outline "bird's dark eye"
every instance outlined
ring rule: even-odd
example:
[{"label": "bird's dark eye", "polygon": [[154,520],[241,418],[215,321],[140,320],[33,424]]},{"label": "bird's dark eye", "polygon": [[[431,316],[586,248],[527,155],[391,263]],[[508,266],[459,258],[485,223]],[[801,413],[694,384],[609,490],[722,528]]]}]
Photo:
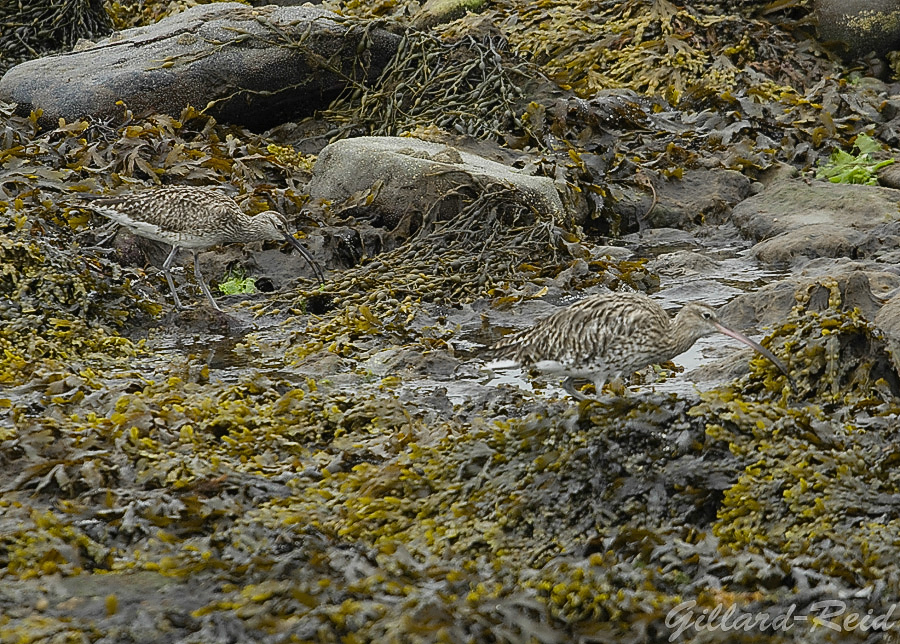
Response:
[{"label": "bird's dark eye", "polygon": [[712,317],[712,313],[708,311],[704,311],[703,314],[702,314],[705,319],[711,319]]}]

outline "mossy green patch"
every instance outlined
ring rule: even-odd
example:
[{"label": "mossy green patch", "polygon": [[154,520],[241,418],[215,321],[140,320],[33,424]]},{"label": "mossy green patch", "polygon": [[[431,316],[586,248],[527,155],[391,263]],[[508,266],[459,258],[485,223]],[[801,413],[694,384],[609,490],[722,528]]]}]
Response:
[{"label": "mossy green patch", "polygon": [[815,176],[820,179],[827,179],[833,183],[840,183],[877,185],[877,170],[894,163],[894,159],[876,160],[873,155],[882,151],[881,144],[866,134],[862,133],[856,137],[854,148],[858,153],[854,155],[838,149],[833,152],[827,163],[821,165]]},{"label": "mossy green patch", "polygon": [[255,282],[255,278],[246,274],[242,269],[231,269],[225,276],[224,280],[218,284],[219,290],[226,295],[241,294],[251,294],[256,292]]}]

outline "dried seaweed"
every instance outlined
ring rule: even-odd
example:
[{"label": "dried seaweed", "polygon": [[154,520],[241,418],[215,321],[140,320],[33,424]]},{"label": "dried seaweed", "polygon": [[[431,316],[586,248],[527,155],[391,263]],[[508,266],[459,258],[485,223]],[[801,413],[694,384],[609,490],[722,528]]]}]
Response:
[{"label": "dried seaweed", "polygon": [[125,1],[111,0],[107,4],[110,17],[116,29],[120,30],[153,24],[167,17],[181,12],[190,7],[218,2],[239,2],[245,4],[250,4],[245,0],[167,0],[163,2]]},{"label": "dried seaweed", "polygon": [[383,71],[380,78],[364,91],[357,90],[335,102],[321,117],[337,123],[346,123],[354,127],[366,126],[366,133],[373,135],[394,135],[421,127],[432,126],[470,136],[499,138],[516,125],[518,108],[524,105],[522,86],[535,71],[526,65],[507,62],[499,48],[500,44],[488,38],[480,42],[471,37],[464,37],[452,43],[442,43],[435,37],[411,31],[406,34],[390,64]]},{"label": "dried seaweed", "polygon": [[4,27],[0,32],[0,75],[14,64],[55,51],[71,49],[82,38],[94,38],[108,35],[112,30],[112,24],[105,10],[103,0],[10,0],[0,4],[0,23]]}]

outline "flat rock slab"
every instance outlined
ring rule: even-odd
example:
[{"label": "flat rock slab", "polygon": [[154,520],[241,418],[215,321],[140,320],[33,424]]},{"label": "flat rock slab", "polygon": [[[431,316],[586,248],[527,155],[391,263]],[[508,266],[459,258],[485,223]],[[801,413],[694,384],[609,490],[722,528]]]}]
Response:
[{"label": "flat rock slab", "polygon": [[[125,30],[88,47],[64,54],[35,59],[13,67],[0,80],[0,101],[18,104],[20,114],[42,108],[44,124],[54,126],[61,116],[69,121],[88,116],[104,119],[122,114],[121,100],[137,115],[150,112],[179,116],[186,106],[204,109],[218,120],[262,129],[307,115],[324,106],[347,85],[348,79],[365,75],[376,77],[395,52],[399,37],[382,30],[370,29],[371,47],[362,58],[356,53],[364,32],[341,23],[338,15],[313,6],[252,8],[242,4],[227,2],[196,6],[149,26]],[[357,58],[369,59],[368,72],[358,71]]]},{"label": "flat rock slab", "polygon": [[313,169],[313,177],[309,185],[310,195],[315,199],[325,199],[337,204],[345,202],[364,204],[367,209],[380,214],[386,228],[394,228],[411,213],[429,213],[437,203],[439,218],[451,217],[461,209],[461,188],[478,191],[494,182],[516,187],[516,198],[532,207],[536,212],[557,219],[563,216],[564,208],[554,182],[550,178],[527,175],[511,167],[447,145],[404,137],[360,137],[334,142],[322,150]]},{"label": "flat rock slab", "polygon": [[800,180],[786,179],[773,184],[760,193],[737,204],[732,211],[731,218],[743,233],[758,242],[751,251],[759,260],[771,264],[782,264],[822,257],[839,257],[858,258],[871,256],[890,246],[896,247],[900,241],[900,190],[871,186],[836,184],[820,181],[810,183]]},{"label": "flat rock slab", "polygon": [[751,184],[749,179],[737,171],[717,169],[687,169],[679,180],[660,180],[656,182],[657,203],[648,216],[645,223],[653,228],[666,227],[685,229],[705,223],[717,223],[722,221],[734,205],[750,196],[751,192]]},{"label": "flat rock slab", "polygon": [[752,194],[751,181],[739,172],[717,168],[709,169],[687,169],[679,179],[656,177],[652,179],[653,189],[644,184],[620,184],[611,188],[613,197],[612,212],[620,218],[623,230],[631,231],[650,228],[672,228],[687,230],[706,224],[720,223],[726,219],[732,207]]}]

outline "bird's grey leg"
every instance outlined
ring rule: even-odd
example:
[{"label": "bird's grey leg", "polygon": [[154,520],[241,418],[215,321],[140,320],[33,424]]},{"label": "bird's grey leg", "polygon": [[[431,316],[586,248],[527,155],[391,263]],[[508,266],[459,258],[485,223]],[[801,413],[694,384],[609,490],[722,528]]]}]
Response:
[{"label": "bird's grey leg", "polygon": [[180,310],[183,308],[175,288],[174,282],[169,270],[180,247],[173,245],[172,250],[163,264],[162,269],[166,278],[174,299],[176,309]]},{"label": "bird's grey leg", "polygon": [[222,310],[215,301],[200,271],[198,259],[198,251],[193,251],[193,256],[195,276],[200,285],[201,289],[215,309],[221,312]]},{"label": "bird's grey leg", "polygon": [[574,385],[574,379],[571,377],[567,377],[564,381],[562,386],[564,390],[568,393],[575,399],[579,401],[586,400],[587,398],[584,394],[577,390]]}]

